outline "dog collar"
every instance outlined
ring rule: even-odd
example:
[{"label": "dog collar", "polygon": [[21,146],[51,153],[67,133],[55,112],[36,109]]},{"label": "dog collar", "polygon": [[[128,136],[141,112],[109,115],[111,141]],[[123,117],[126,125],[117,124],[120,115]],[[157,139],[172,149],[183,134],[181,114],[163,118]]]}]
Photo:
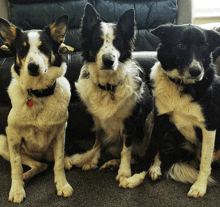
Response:
[{"label": "dog collar", "polygon": [[56,80],[53,85],[48,87],[47,89],[38,90],[34,90],[30,89],[28,91],[29,94],[32,94],[39,98],[40,97],[44,97],[52,95],[54,92],[54,90],[56,86]]},{"label": "dog collar", "polygon": [[100,84],[98,84],[98,87],[103,90],[110,91],[111,95],[111,99],[114,100],[115,99],[114,94],[115,91],[117,86],[119,85],[111,85],[108,83],[104,86],[103,86]]},{"label": "dog collar", "polygon": [[[54,92],[56,85],[56,80],[53,85],[48,87],[48,88],[41,90],[34,90],[30,89],[26,90],[28,91],[28,96],[30,96],[35,95],[37,98],[42,97],[46,97],[51,95],[55,93]],[[27,103],[26,101],[26,105],[29,107],[32,107],[33,105],[34,104],[32,99],[28,98]]]},{"label": "dog collar", "polygon": [[[178,78],[172,78],[168,76],[171,81],[177,85],[177,89],[180,93],[180,99],[183,93],[187,93],[187,91],[185,87],[185,84],[182,82],[184,81]],[[180,86],[184,87],[183,88],[183,90],[180,90]]]}]

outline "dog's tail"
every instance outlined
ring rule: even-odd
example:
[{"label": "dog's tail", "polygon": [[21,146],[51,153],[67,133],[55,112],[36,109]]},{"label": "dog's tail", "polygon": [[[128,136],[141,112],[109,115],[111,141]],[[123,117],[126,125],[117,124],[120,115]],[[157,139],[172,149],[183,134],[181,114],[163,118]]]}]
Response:
[{"label": "dog's tail", "polygon": [[[195,168],[190,165],[186,163],[175,163],[169,170],[167,173],[167,175],[168,177],[177,181],[185,183],[189,183],[194,184],[197,179],[199,172],[199,171],[195,169]],[[209,175],[208,181],[208,185],[212,185],[216,184],[216,181],[210,176]]]}]

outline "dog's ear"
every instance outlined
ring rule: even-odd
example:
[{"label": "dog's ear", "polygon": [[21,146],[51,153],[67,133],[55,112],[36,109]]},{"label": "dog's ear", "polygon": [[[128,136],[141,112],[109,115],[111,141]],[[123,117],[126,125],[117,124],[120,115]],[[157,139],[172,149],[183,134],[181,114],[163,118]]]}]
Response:
[{"label": "dog's ear", "polygon": [[82,25],[83,27],[89,29],[87,30],[91,30],[93,26],[98,22],[96,21],[100,21],[100,17],[98,13],[97,13],[95,9],[91,4],[87,3],[84,10],[84,15],[82,19]]},{"label": "dog's ear", "polygon": [[207,40],[209,47],[209,52],[212,52],[215,48],[220,46],[220,35],[217,31],[211,30],[205,30],[206,36],[207,36]]},{"label": "dog's ear", "polygon": [[61,44],[64,40],[67,29],[68,19],[68,15],[66,14],[57,18],[55,22],[49,25],[50,34],[53,40],[58,43]]},{"label": "dog's ear", "polygon": [[173,24],[167,24],[159,26],[157,28],[151,31],[151,33],[158,37],[161,41],[161,42],[165,40],[169,37],[171,33],[171,29],[173,26]]},{"label": "dog's ear", "polygon": [[134,37],[135,25],[135,13],[134,9],[131,9],[127,11],[119,18],[117,26],[117,28],[125,34],[126,34],[132,37],[133,35]]},{"label": "dog's ear", "polygon": [[0,36],[1,36],[6,47],[9,47],[15,39],[17,35],[17,27],[8,21],[2,18],[0,18]]},{"label": "dog's ear", "polygon": [[59,48],[58,50],[59,54],[69,54],[73,52],[74,50],[74,48],[68,45],[66,45],[63,43],[62,43]]}]

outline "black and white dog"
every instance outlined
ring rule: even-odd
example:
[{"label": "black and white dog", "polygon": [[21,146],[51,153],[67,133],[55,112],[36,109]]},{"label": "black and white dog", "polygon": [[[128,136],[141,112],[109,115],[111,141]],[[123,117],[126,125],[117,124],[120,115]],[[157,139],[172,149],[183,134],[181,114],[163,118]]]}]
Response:
[{"label": "black and white dog", "polygon": [[[59,196],[70,197],[74,191],[66,179],[64,168],[64,148],[65,136],[68,114],[68,108],[70,97],[70,84],[64,76],[68,65],[63,61],[61,56],[58,52],[59,48],[64,52],[69,49],[63,43],[67,29],[68,15],[63,15],[54,22],[47,26],[42,30],[32,30],[24,31],[20,28],[5,20],[0,17],[0,34],[5,44],[4,48],[11,51],[15,57],[14,63],[11,68],[12,80],[8,89],[8,93],[12,104],[12,108],[8,117],[8,125],[6,128],[7,137],[0,134],[0,155],[11,163],[11,174],[12,180],[11,189],[9,195],[9,200],[14,203],[21,203],[26,196],[23,184],[23,180],[29,179],[35,175],[47,169],[47,164],[39,162],[42,160],[55,161],[54,170],[57,193]],[[31,169],[23,174],[22,164],[29,166]]]},{"label": "black and white dog", "polygon": [[[194,183],[187,196],[196,197],[202,197],[206,192],[207,184],[208,180],[213,181],[209,176],[211,172],[211,165],[215,140],[220,140],[219,128],[220,114],[220,79],[216,76],[212,58],[216,58],[217,54],[210,55],[220,43],[220,36],[217,32],[209,30],[205,30],[194,25],[185,25],[177,26],[170,24],[160,26],[151,32],[160,38],[161,42],[158,48],[158,61],[153,67],[150,75],[155,101],[157,117],[155,120],[151,142],[147,154],[143,161],[141,168],[145,171],[130,178],[130,182],[135,186],[141,182],[146,174],[154,157],[155,161],[154,165],[150,168],[149,173],[153,180],[157,179],[161,174],[160,164],[168,170],[168,175],[172,178],[179,181]],[[201,163],[199,172],[191,163],[197,159]],[[155,156],[159,151],[159,156]]]},{"label": "black and white dog", "polygon": [[87,4],[85,8],[85,13],[82,20],[82,43],[84,63],[76,87],[80,97],[93,117],[96,134],[96,141],[92,149],[83,154],[76,154],[70,157],[65,157],[65,167],[69,170],[73,164],[85,170],[98,168],[97,164],[100,156],[101,149],[105,149],[116,157],[121,158],[121,160],[114,160],[105,164],[102,168],[108,167],[110,165],[116,165],[120,163],[118,174],[116,179],[120,182],[120,186],[124,187],[123,181],[131,176],[131,171],[130,166],[132,154],[143,155],[150,137],[153,118],[153,99],[144,80],[144,75],[142,70],[132,58],[131,55],[134,45],[135,33],[134,9],[127,10],[120,18],[117,24],[103,22],[92,5]]}]

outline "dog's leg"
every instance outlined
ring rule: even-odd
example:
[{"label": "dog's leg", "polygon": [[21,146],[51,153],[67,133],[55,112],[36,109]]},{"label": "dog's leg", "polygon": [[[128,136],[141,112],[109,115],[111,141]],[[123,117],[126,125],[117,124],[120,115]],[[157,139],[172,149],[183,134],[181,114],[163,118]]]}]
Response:
[{"label": "dog's leg", "polygon": [[160,178],[161,176],[162,175],[160,165],[161,167],[161,162],[159,157],[159,153],[155,156],[154,160],[154,164],[150,167],[149,171],[149,175],[153,181],[154,181]]},{"label": "dog's leg", "polygon": [[[43,171],[47,169],[47,164],[41,163],[32,159],[29,157],[23,154],[21,155],[22,163],[23,164],[29,166],[31,169],[25,173],[23,175],[23,179],[26,180],[31,178],[37,174],[38,174]],[[7,137],[3,135],[0,135],[0,154],[5,160],[10,161],[10,155],[8,147]]]},{"label": "dog's leg", "polygon": [[14,128],[10,126],[9,125],[6,129],[7,136],[8,140],[8,144],[10,153],[11,173],[12,182],[10,191],[9,196],[9,201],[13,202],[14,203],[21,203],[26,196],[25,191],[23,185],[23,172],[21,154],[21,141],[22,139]]},{"label": "dog's leg", "polygon": [[98,168],[98,166],[97,166],[100,155],[101,149],[99,138],[100,134],[99,130],[97,133],[96,131],[96,138],[95,143],[92,149],[87,151],[86,153],[80,154],[75,154],[69,157],[65,157],[65,168],[67,169],[71,169],[73,165],[74,165],[83,169],[84,170],[89,170]]},{"label": "dog's leg", "polygon": [[69,184],[66,179],[64,168],[64,150],[65,136],[66,124],[64,124],[57,135],[56,139],[53,145],[54,159],[55,162],[54,167],[55,182],[57,190],[57,194],[58,196],[69,197],[72,195],[73,191],[72,187]]},{"label": "dog's leg", "polygon": [[27,180],[42,172],[46,170],[48,166],[47,165],[47,164],[39,162],[25,155],[22,155],[22,164],[29,166],[31,169],[23,174],[23,180]]},{"label": "dog's leg", "polygon": [[211,165],[213,154],[216,131],[208,131],[205,129],[202,130],[203,135],[202,144],[202,151],[201,156],[200,169],[199,174],[197,180],[192,186],[189,192],[188,191],[188,196],[196,198],[201,197],[203,197],[206,192],[207,186],[208,178],[211,172]]},{"label": "dog's leg", "polygon": [[119,167],[118,174],[116,178],[117,181],[119,181],[119,187],[123,187],[124,186],[120,184],[124,181],[122,180],[124,180],[130,177],[131,177],[131,164],[132,148],[132,143],[131,145],[127,147],[126,145],[126,141],[127,137],[128,136],[124,135],[123,140],[123,148],[121,154],[121,162]]},{"label": "dog's leg", "polygon": [[110,160],[102,165],[99,169],[99,170],[104,171],[112,171],[120,165],[121,160],[119,159],[112,159],[114,160]]}]

